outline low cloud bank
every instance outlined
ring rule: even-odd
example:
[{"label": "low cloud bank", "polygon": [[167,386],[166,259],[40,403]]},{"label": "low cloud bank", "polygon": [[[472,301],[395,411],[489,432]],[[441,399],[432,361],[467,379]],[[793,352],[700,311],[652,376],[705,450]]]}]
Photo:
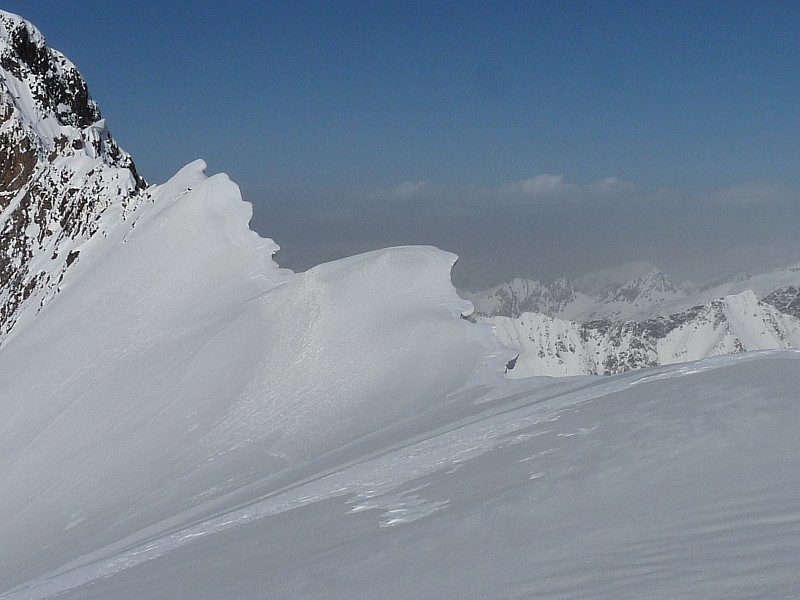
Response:
[{"label": "low cloud bank", "polygon": [[687,191],[664,188],[654,190],[612,177],[586,183],[573,182],[562,174],[541,174],[530,178],[489,186],[436,184],[428,181],[409,180],[379,189],[245,190],[245,197],[254,203],[254,229],[279,241],[282,249],[277,258],[281,265],[302,271],[318,263],[390,245],[432,244],[459,254],[460,259],[453,273],[456,284],[466,289],[480,289],[519,275],[547,281],[560,277],[574,277],[596,268],[643,258],[660,266],[675,278],[699,281],[747,270],[754,271],[800,261],[800,234],[795,225],[800,217],[800,192],[774,182],[747,182],[723,188]]}]

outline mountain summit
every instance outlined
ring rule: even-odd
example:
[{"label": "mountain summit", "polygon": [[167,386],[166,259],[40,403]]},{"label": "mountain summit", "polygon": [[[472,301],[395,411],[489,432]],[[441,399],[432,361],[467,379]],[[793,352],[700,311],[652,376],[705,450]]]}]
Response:
[{"label": "mountain summit", "polygon": [[106,127],[82,77],[73,64],[60,53],[48,47],[43,36],[33,25],[11,13],[0,11],[0,283],[0,344],[17,325],[28,321],[55,295],[66,273],[79,258],[82,248],[96,236],[104,233],[112,223],[124,219],[144,196],[145,182],[139,175],[130,156],[119,148]]}]

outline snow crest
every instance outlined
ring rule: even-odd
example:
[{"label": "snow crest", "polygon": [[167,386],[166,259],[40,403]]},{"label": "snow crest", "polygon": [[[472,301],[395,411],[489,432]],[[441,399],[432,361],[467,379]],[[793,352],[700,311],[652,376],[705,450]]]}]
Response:
[{"label": "snow crest", "polygon": [[[326,264],[297,275],[279,267],[271,258],[278,246],[247,229],[250,209],[226,175],[204,176],[202,160],[186,167],[170,181],[147,191],[150,200],[137,206],[128,220],[115,222],[106,236],[89,241],[59,293],[28,327],[0,350],[0,480],[0,539],[20,541],[0,548],[3,577],[18,578],[72,544],[76,555],[133,532],[124,515],[138,514],[135,527],[158,520],[193,497],[213,498],[234,473],[239,482],[261,477],[338,448],[386,426],[443,405],[450,394],[463,387],[496,344],[490,330],[459,318],[472,307],[458,297],[448,277],[456,256],[431,247],[394,247]],[[33,563],[28,559],[47,543],[52,547]],[[147,490],[159,490],[157,502],[147,498]]]}]

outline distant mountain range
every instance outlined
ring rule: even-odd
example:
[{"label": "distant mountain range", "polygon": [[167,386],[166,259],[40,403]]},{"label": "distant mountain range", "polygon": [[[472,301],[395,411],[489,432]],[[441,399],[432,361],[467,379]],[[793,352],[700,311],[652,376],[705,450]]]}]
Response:
[{"label": "distant mountain range", "polygon": [[666,274],[646,262],[640,261],[617,268],[598,271],[572,281],[562,279],[549,284],[520,279],[468,296],[475,306],[474,320],[492,324],[501,343],[518,352],[519,356],[508,365],[510,377],[612,374],[637,368],[694,360],[716,355],[764,349],[792,348],[800,345],[800,264],[757,275],[745,274],[699,286],[688,284],[675,285]]}]

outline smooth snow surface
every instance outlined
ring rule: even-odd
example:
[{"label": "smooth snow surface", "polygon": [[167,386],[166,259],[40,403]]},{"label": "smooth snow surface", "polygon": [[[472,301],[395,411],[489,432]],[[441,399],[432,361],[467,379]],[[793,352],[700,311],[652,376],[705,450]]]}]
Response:
[{"label": "smooth snow surface", "polygon": [[[92,540],[84,553],[66,546],[51,554],[52,569],[40,562],[0,598],[198,598],[561,598],[797,598],[800,587],[800,475],[796,467],[800,458],[799,352],[786,351],[721,357],[690,365],[665,367],[605,378],[505,381],[452,396],[450,402],[320,457],[267,477],[248,479],[228,465],[223,490],[212,489],[177,506],[162,507],[163,521],[151,523],[144,507],[100,524],[92,510],[75,516],[40,549],[41,556],[66,537]],[[151,507],[176,489],[151,487],[139,491]],[[121,536],[122,521],[131,533]]]},{"label": "smooth snow surface", "polygon": [[448,278],[455,256],[430,247],[393,248],[323,265],[298,275],[279,268],[270,258],[278,246],[247,229],[251,208],[240,200],[238,189],[223,174],[206,179],[201,161],[186,167],[167,184],[150,190],[151,202],[142,203],[133,216],[87,244],[62,290],[21,335],[11,338],[0,351],[0,587],[3,591],[119,541],[143,539],[184,520],[187,508],[200,507],[233,489],[339,447],[383,426],[434,408],[470,380],[495,347],[489,328],[477,328],[459,316],[471,307],[457,296]]}]

